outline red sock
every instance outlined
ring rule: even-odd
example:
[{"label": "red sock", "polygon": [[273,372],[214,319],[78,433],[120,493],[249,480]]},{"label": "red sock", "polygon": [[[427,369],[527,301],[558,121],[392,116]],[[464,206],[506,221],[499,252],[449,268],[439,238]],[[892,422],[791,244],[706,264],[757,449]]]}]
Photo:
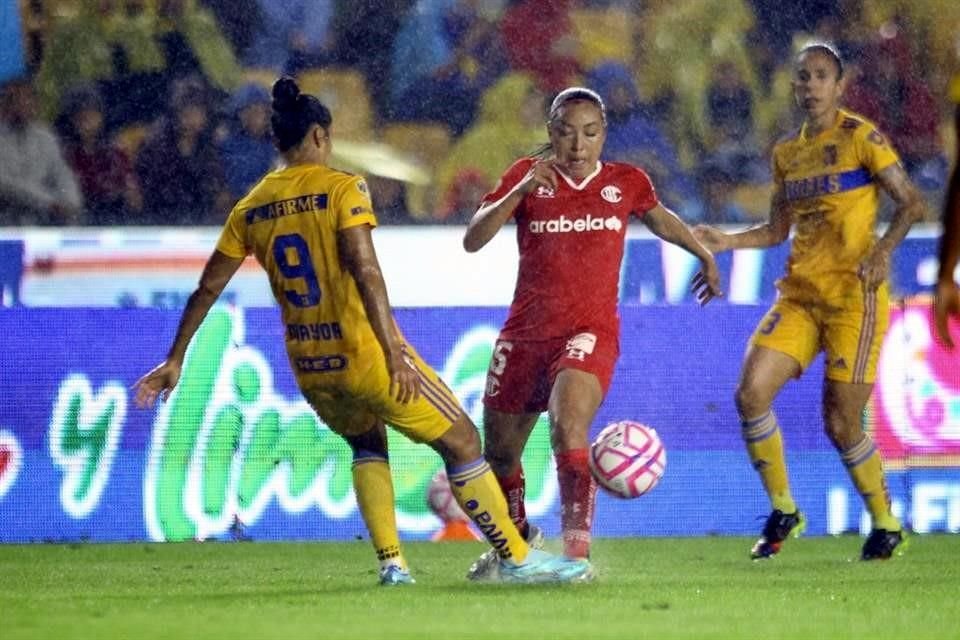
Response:
[{"label": "red sock", "polygon": [[521,465],[513,474],[504,477],[496,476],[506,498],[510,517],[525,540],[529,531],[529,527],[526,516],[524,503],[525,495],[525,477]]},{"label": "red sock", "polygon": [[565,555],[572,558],[585,558],[589,556],[595,497],[597,487],[588,467],[588,449],[582,448],[556,453],[557,471],[561,502],[561,523]]}]

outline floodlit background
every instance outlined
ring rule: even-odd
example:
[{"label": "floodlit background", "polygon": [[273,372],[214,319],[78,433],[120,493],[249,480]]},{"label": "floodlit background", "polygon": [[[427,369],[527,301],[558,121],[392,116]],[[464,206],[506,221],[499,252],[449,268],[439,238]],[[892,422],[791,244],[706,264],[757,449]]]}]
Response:
[{"label": "floodlit background", "polygon": [[[960,3],[943,0],[517,0],[83,0],[0,0],[0,140],[12,134],[11,123],[29,122],[41,141],[28,154],[0,145],[0,540],[350,539],[365,533],[349,486],[349,450],[306,408],[288,370],[276,311],[260,267],[246,264],[203,329],[206,348],[192,350],[183,386],[166,410],[139,411],[130,404],[130,385],[163,356],[183,306],[232,204],[277,160],[269,138],[269,86],[281,72],[294,76],[333,110],[334,166],[367,175],[381,226],[374,235],[400,324],[427,360],[439,371],[478,422],[485,369],[514,286],[517,248],[509,228],[477,255],[461,250],[462,226],[511,161],[545,143],[545,107],[559,89],[575,83],[593,87],[606,99],[610,117],[605,159],[633,162],[649,172],[662,200],[689,223],[750,224],[766,220],[770,193],[769,153],[776,140],[800,124],[789,87],[793,54],[811,39],[833,42],[846,60],[846,106],[874,121],[890,137],[929,204],[928,215],[896,252],[891,276],[897,300],[866,422],[885,457],[894,507],[915,531],[960,531],[960,362],[930,339],[925,295],[935,279],[939,213],[955,152],[950,82],[960,70]],[[660,244],[638,224],[629,231],[621,278],[622,353],[611,391],[592,429],[623,418],[657,427],[669,452],[666,476],[653,493],[629,504],[599,497],[597,536],[754,534],[768,507],[742,447],[732,396],[745,341],[775,293],[788,247],[736,252],[720,260],[727,298],[698,310],[686,290],[696,263],[682,251]],[[817,364],[777,400],[795,492],[815,534],[860,531],[869,524],[819,418],[821,363]],[[400,527],[405,538],[426,539],[439,525],[425,505],[426,485],[441,463],[433,452],[392,439]],[[541,421],[525,458],[532,518],[554,536],[559,528],[559,507],[547,432]]]}]

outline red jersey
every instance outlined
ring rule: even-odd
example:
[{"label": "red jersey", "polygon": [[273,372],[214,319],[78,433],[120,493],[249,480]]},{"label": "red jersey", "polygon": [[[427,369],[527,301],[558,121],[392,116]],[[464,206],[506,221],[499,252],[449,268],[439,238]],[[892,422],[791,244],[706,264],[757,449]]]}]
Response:
[{"label": "red jersey", "polygon": [[[501,339],[546,339],[569,336],[585,328],[619,335],[618,290],[627,224],[632,214],[639,217],[659,204],[653,186],[645,172],[629,164],[604,162],[579,185],[557,169],[558,185],[556,192],[540,187],[525,196],[513,213],[517,228],[519,267],[516,287],[508,318],[501,332]],[[536,160],[524,157],[506,171],[494,191],[484,196],[483,203],[492,203],[501,199],[524,178]]]}]

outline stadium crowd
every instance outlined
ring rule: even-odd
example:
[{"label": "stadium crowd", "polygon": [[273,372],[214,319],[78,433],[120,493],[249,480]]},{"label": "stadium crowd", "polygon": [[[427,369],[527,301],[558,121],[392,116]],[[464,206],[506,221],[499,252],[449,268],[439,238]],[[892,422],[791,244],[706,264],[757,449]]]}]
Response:
[{"label": "stadium crowd", "polygon": [[19,11],[20,33],[0,34],[2,48],[22,46],[23,70],[0,80],[0,225],[222,224],[233,202],[276,162],[269,126],[269,84],[283,72],[330,105],[339,144],[333,164],[367,175],[379,217],[383,223],[465,224],[504,166],[545,142],[544,106],[562,87],[581,83],[601,93],[608,107],[607,159],[635,163],[651,174],[663,200],[689,222],[740,223],[766,219],[770,188],[769,153],[773,143],[798,123],[790,88],[790,54],[812,38],[833,42],[849,63],[845,105],[877,123],[898,149],[910,175],[938,212],[951,158],[943,143],[951,121],[944,89],[957,64],[955,40],[960,4],[932,0],[811,0],[789,4],[758,0],[318,0],[3,0]]}]

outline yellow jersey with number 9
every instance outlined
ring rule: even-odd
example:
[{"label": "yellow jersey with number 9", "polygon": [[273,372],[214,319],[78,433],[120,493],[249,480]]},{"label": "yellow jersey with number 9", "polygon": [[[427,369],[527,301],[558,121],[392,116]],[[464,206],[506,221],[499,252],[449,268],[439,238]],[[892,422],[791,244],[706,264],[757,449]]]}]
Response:
[{"label": "yellow jersey with number 9", "polygon": [[900,160],[897,154],[873,124],[856,114],[840,110],[834,125],[816,135],[808,135],[805,124],[796,134],[781,141],[774,147],[772,160],[774,180],[792,217],[794,233],[786,274],[777,284],[782,296],[793,300],[847,308],[859,308],[862,304],[862,289],[857,273],[860,262],[874,246],[876,239],[874,230],[879,200],[877,174]]},{"label": "yellow jersey with number 9", "polygon": [[360,354],[380,348],[367,318],[354,278],[341,267],[337,242],[338,230],[366,224],[374,227],[377,223],[367,185],[363,178],[319,165],[297,165],[268,173],[231,211],[216,248],[228,256],[240,259],[252,253],[267,272],[273,293],[282,310],[288,354],[296,374],[345,372],[361,360]]}]

